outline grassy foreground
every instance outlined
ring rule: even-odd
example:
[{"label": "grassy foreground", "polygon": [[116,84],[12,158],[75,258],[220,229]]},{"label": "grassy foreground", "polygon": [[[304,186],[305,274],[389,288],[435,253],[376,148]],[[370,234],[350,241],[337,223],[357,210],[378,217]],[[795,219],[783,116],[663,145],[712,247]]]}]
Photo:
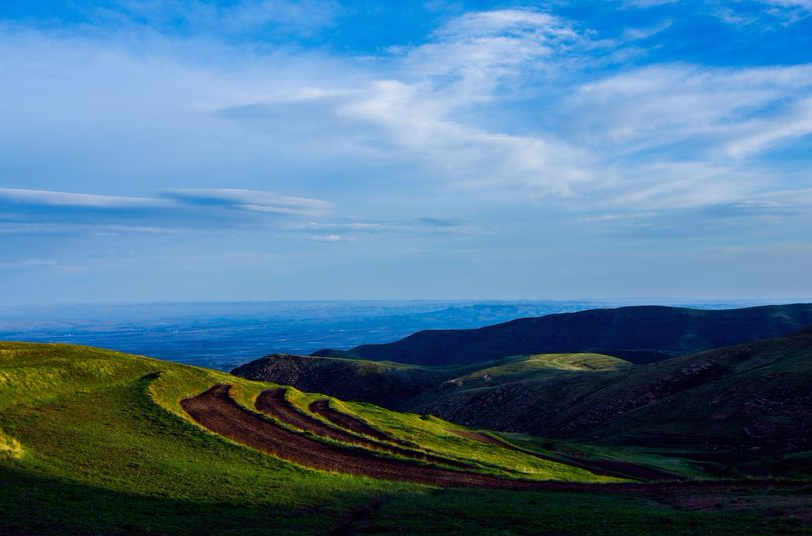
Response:
[{"label": "grassy foreground", "polygon": [[[85,347],[0,342],[0,534],[242,534],[419,533],[538,534],[804,534],[806,519],[792,512],[810,503],[810,491],[799,490],[790,497],[743,490],[728,509],[715,506],[722,498],[701,509],[674,496],[663,498],[600,493],[571,493],[449,489],[310,470],[283,461],[215,435],[193,423],[178,404],[181,399],[194,396],[217,383],[235,384],[235,396],[244,407],[252,409],[254,397],[271,384],[253,382],[211,370]],[[483,472],[543,480],[549,479],[597,483],[614,480],[585,470],[466,439],[452,432],[461,428],[435,418],[396,413],[368,405],[333,401],[333,406],[362,417],[376,427],[448,457],[472,462]],[[288,398],[302,409],[319,396],[293,391]]]}]

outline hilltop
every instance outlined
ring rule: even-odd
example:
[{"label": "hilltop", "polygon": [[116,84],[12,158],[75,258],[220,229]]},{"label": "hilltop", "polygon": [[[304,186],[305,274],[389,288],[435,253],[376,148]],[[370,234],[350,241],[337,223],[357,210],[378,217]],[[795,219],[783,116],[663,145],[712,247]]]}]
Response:
[{"label": "hilltop", "polygon": [[[427,415],[393,412],[373,405],[347,402],[274,384],[250,381],[211,370],[86,347],[0,342],[0,533],[13,535],[48,534],[249,534],[513,533],[600,534],[684,534],[695,530],[731,535],[747,532],[801,534],[812,521],[796,514],[808,506],[807,482],[715,481],[700,465],[645,449],[619,450],[558,441],[553,449],[538,438],[473,430]],[[711,505],[734,490],[747,506],[698,510],[690,504],[699,497]],[[569,358],[530,368],[563,371],[584,366],[581,358]],[[506,378],[523,366],[517,362],[502,369]],[[614,369],[613,360],[596,359]]]},{"label": "hilltop", "polygon": [[611,355],[636,363],[647,363],[700,351],[732,345],[752,340],[782,337],[812,326],[812,304],[791,304],[720,310],[705,310],[658,306],[639,306],[591,310],[519,319],[478,329],[460,330],[425,330],[388,344],[361,345],[346,351],[325,349],[315,352],[314,356],[352,357],[373,360],[425,365],[469,364],[519,355],[587,352]]},{"label": "hilltop", "polygon": [[[768,472],[787,455],[794,458],[784,468],[812,475],[812,458],[793,454],[812,450],[812,399],[808,387],[812,381],[812,332],[807,331],[788,337],[756,341],[640,365],[597,354],[547,354],[515,357],[476,365],[453,367],[436,367],[388,364],[358,360],[288,356],[285,360],[287,370],[303,363],[297,383],[310,380],[323,392],[342,390],[346,397],[359,401],[377,395],[399,410],[423,412],[465,425],[565,440],[620,446],[641,446],[702,451],[700,456],[715,462],[727,455],[726,465],[754,474]],[[275,367],[262,365],[276,358],[264,358],[234,372],[273,381]],[[320,368],[329,369],[337,361],[347,363],[340,377],[318,374]],[[400,378],[408,374],[418,388],[393,393]],[[383,386],[378,394],[372,386]]]},{"label": "hilltop", "polygon": [[477,390],[459,390],[424,402],[416,401],[416,408],[465,424],[532,433],[536,435],[623,444],[710,448],[763,454],[793,452],[812,449],[812,395],[808,389],[812,379],[812,333],[806,332],[790,337],[759,341],[693,354],[646,365],[631,367],[599,374],[564,375],[554,378],[521,378],[514,382]]},{"label": "hilltop", "polygon": [[508,382],[546,378],[552,376],[559,378],[571,373],[615,370],[633,366],[629,362],[609,356],[583,353],[579,354],[544,354],[528,356],[518,356],[468,365],[446,366],[427,366],[339,357],[300,356],[281,354],[269,355],[237,367],[230,373],[248,379],[293,385],[302,390],[320,392],[346,400],[369,402],[393,409],[409,410],[417,407],[417,400],[435,400],[452,392],[496,386]]},{"label": "hilltop", "polygon": [[477,367],[427,367],[396,363],[334,357],[299,356],[283,354],[273,354],[241,365],[230,372],[235,375],[256,380],[268,380],[285,385],[293,385],[302,390],[326,393],[344,400],[368,402],[396,409],[403,400],[409,400],[445,381]]}]

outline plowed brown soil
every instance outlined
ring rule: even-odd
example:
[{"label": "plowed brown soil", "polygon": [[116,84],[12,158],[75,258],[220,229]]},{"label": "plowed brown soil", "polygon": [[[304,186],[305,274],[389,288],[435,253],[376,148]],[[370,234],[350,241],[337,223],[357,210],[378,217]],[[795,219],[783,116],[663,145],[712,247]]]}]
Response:
[{"label": "plowed brown soil", "polygon": [[320,415],[339,427],[349,430],[355,433],[372,437],[380,441],[384,441],[399,444],[405,446],[413,446],[411,443],[401,440],[372,427],[365,422],[354,417],[330,408],[329,401],[325,399],[315,401],[309,405],[310,411]]},{"label": "plowed brown soil", "polygon": [[229,395],[230,385],[220,384],[193,398],[184,400],[180,403],[194,420],[215,433],[294,463],[316,469],[361,475],[390,480],[404,480],[442,486],[494,487],[512,489],[521,489],[535,483],[503,479],[493,476],[455,471],[421,464],[415,461],[380,458],[369,452],[325,444],[284,428],[261,416],[244,409]]},{"label": "plowed brown soil", "polygon": [[296,409],[285,397],[286,389],[274,389],[261,392],[256,401],[257,409],[288,424],[305,431],[341,442],[348,443],[366,448],[387,452],[405,457],[423,460],[428,462],[467,469],[474,467],[470,464],[409,449],[405,449],[389,444],[354,435],[342,429],[332,427],[317,419],[303,413]]},{"label": "plowed brown soil", "polygon": [[230,385],[218,384],[198,396],[181,401],[181,405],[195,421],[207,429],[232,440],[271,454],[281,459],[311,468],[391,480],[409,481],[444,487],[481,487],[523,490],[543,490],[642,493],[654,495],[665,493],[673,489],[702,491],[734,488],[753,489],[790,489],[808,486],[808,482],[740,481],[718,481],[678,482],[651,484],[596,484],[544,481],[512,480],[489,475],[458,471],[420,464],[416,461],[379,458],[370,452],[324,444],[282,427],[262,416],[249,411],[238,404],[229,394]]}]

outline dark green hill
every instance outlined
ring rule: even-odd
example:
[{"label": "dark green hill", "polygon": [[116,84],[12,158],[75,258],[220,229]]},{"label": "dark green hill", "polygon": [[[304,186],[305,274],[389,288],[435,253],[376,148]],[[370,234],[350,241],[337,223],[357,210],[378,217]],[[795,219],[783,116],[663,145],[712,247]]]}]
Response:
[{"label": "dark green hill", "polygon": [[336,357],[300,356],[281,354],[273,354],[235,368],[231,373],[248,379],[295,386],[306,391],[325,393],[344,400],[369,402],[393,409],[416,407],[419,400],[435,400],[452,392],[552,376],[558,377],[580,372],[615,370],[631,366],[628,362],[609,356],[594,354],[551,354],[515,357],[463,366],[426,366]]},{"label": "dark green hill", "polygon": [[[346,398],[363,401],[378,386],[391,408],[435,415],[465,425],[502,431],[527,433],[550,438],[615,445],[632,445],[720,453],[746,463],[760,457],[812,450],[812,330],[787,337],[750,342],[643,365],[633,365],[622,360],[596,354],[550,354],[510,358],[469,367],[434,367],[385,364],[370,361],[288,356],[286,366],[300,369],[302,377],[318,378],[318,390],[332,394],[341,390]],[[353,364],[338,376],[313,372],[338,360]],[[400,393],[393,392],[407,374],[415,387]],[[812,459],[798,461],[802,471],[812,473]],[[250,377],[278,382],[279,378],[265,369],[266,374]],[[293,376],[285,379],[298,385]],[[300,363],[310,364],[306,371]]]},{"label": "dark green hill", "polygon": [[368,402],[391,408],[398,407],[404,402],[434,390],[443,382],[467,371],[473,367],[427,367],[387,362],[331,357],[298,356],[282,354],[274,354],[247,363],[233,370],[232,374],[253,380],[270,381],[283,385],[293,385],[304,391],[325,393],[344,400]]},{"label": "dark green hill", "polygon": [[348,351],[322,350],[312,355],[319,356],[347,356],[373,360],[428,365],[468,364],[502,358],[507,356],[552,353],[592,352],[616,356],[635,363],[647,363],[695,352],[732,345],[752,340],[782,337],[812,326],[812,304],[793,304],[722,310],[702,310],[656,306],[641,306],[591,310],[521,319],[473,330],[426,330],[389,344],[362,345]]},{"label": "dark green hill", "polygon": [[812,448],[812,334],[808,332],[789,337],[748,343],[676,358],[656,363],[602,373],[528,379],[478,390],[461,390],[418,403],[420,409],[460,423],[504,430],[530,432],[536,435],[622,444],[700,448],[753,453],[784,453]]}]

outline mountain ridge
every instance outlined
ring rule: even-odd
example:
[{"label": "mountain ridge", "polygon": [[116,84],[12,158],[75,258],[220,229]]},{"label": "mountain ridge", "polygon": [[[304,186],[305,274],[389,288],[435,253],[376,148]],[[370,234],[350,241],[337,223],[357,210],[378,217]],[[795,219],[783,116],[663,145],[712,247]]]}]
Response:
[{"label": "mountain ridge", "polygon": [[349,357],[423,365],[457,365],[497,359],[513,355],[590,352],[610,355],[640,364],[755,340],[782,337],[812,326],[812,304],[801,303],[785,305],[771,305],[736,309],[708,310],[661,306],[633,306],[610,309],[598,309],[517,319],[507,322],[470,330],[423,330],[392,343],[361,345],[349,350],[322,349],[310,355],[324,357]]}]

